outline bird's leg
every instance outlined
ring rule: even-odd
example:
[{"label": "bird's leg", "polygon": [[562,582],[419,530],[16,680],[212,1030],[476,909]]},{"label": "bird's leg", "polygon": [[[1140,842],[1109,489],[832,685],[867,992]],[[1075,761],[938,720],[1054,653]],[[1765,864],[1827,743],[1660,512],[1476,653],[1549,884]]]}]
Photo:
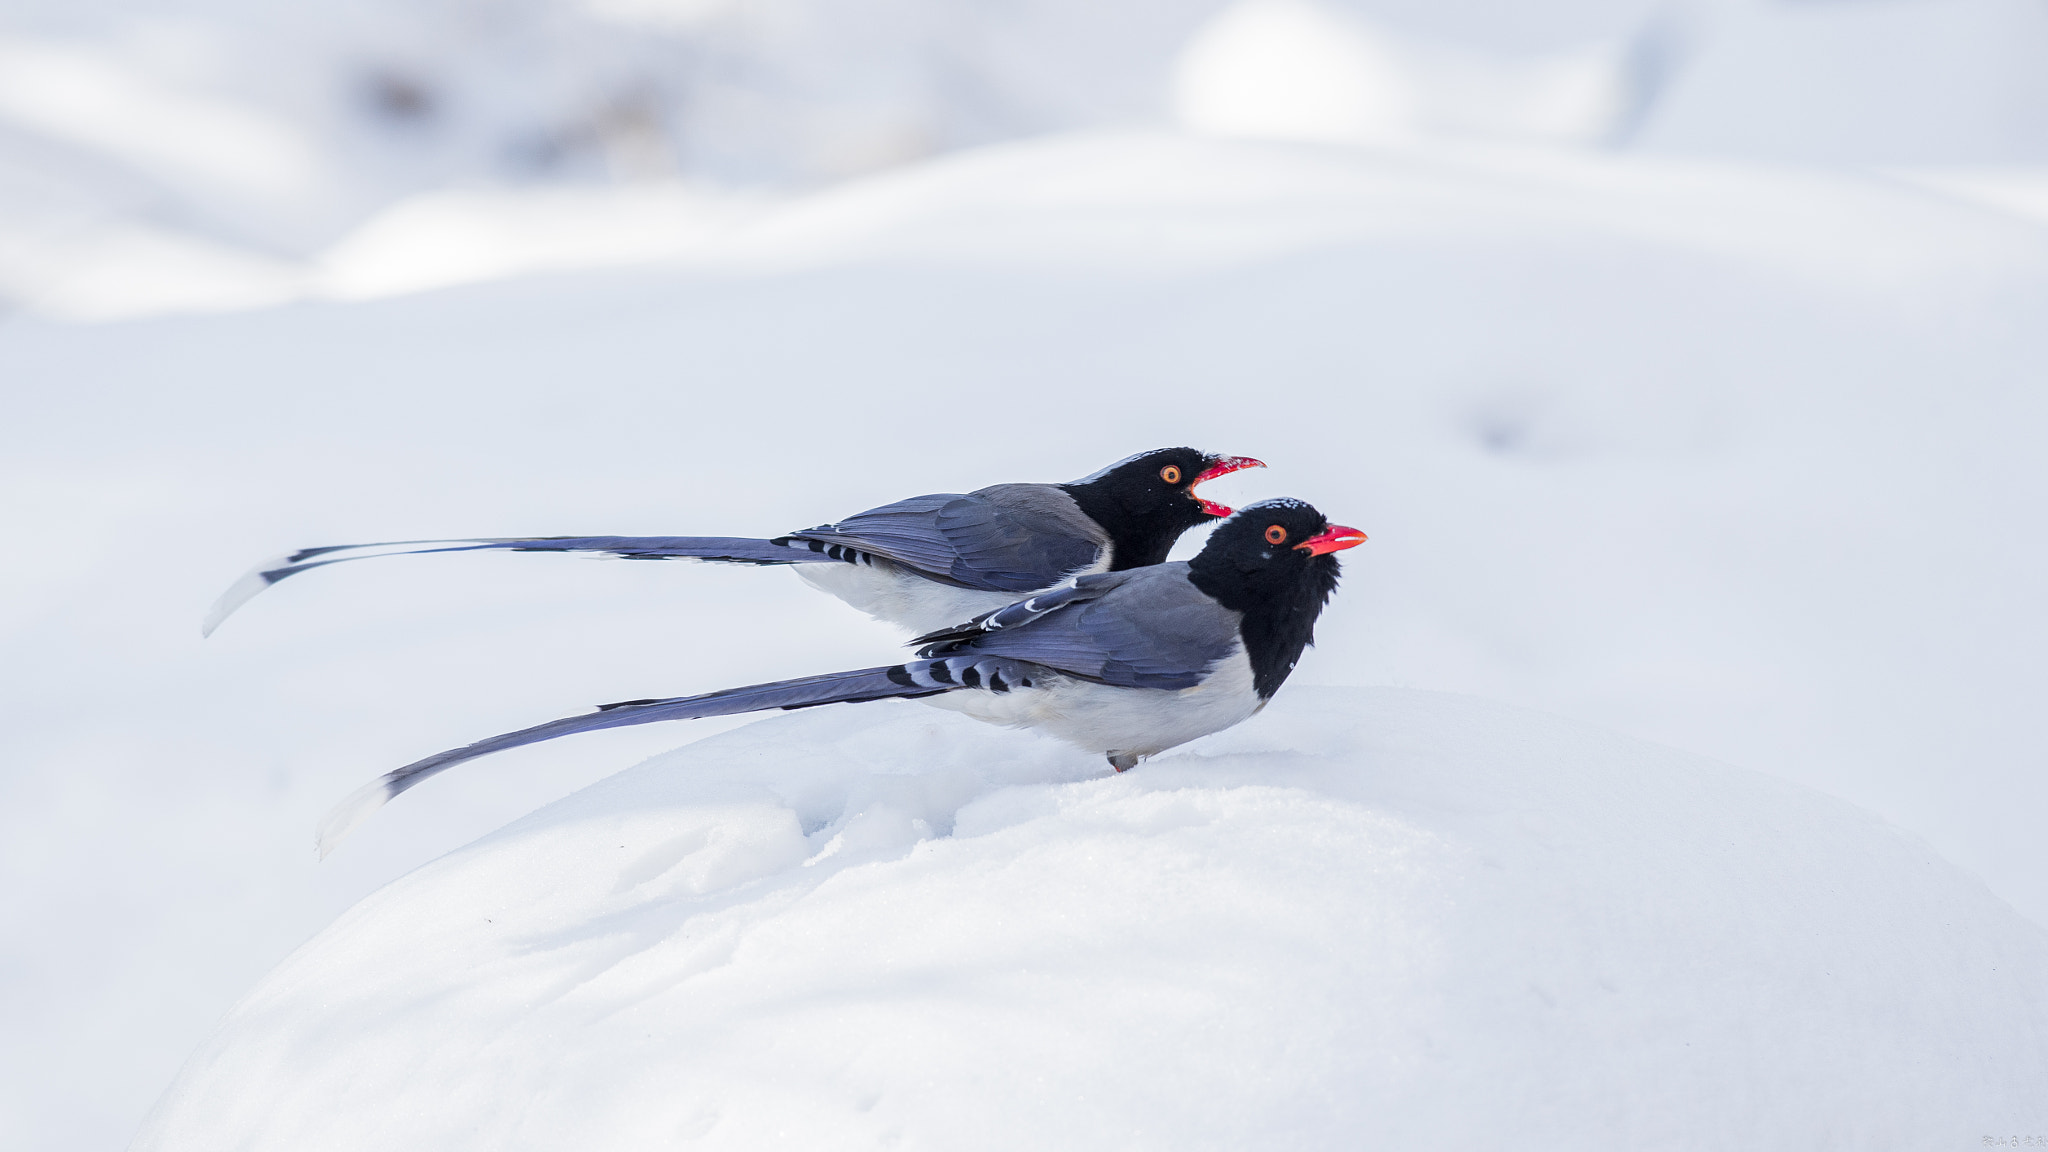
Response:
[{"label": "bird's leg", "polygon": [[1135,766],[1141,758],[1138,754],[1123,752],[1114,752],[1107,755],[1108,764],[1118,773],[1124,772]]}]

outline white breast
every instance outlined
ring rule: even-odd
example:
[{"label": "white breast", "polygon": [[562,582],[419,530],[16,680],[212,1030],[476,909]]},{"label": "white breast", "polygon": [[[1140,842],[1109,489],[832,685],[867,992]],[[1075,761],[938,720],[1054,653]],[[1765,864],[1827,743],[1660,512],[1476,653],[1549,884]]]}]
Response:
[{"label": "white breast", "polygon": [[1015,690],[1002,694],[978,690],[957,691],[926,698],[924,702],[994,724],[1037,729],[1095,753],[1147,756],[1232,726],[1255,714],[1263,704],[1254,691],[1250,662],[1239,642],[1202,684],[1183,690],[1124,688],[1065,678],[1037,688]]},{"label": "white breast", "polygon": [[[902,627],[917,635],[962,624],[986,612],[995,610],[1034,594],[980,591],[947,585],[909,573],[878,557],[870,563],[803,564],[794,569],[804,581],[881,621]],[[1107,560],[1067,576],[1087,574],[1106,569]]]}]

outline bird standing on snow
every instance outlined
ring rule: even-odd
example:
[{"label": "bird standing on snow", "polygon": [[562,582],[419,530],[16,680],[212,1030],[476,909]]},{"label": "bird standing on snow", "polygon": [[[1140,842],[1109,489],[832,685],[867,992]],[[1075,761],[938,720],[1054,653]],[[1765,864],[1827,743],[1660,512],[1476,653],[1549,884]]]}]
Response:
[{"label": "bird standing on snow", "polygon": [[763,565],[796,565],[807,582],[880,620],[917,632],[948,626],[1083,574],[1117,572],[1161,563],[1182,533],[1206,520],[1230,516],[1231,509],[1195,495],[1199,484],[1244,468],[1265,466],[1253,458],[1209,455],[1189,448],[1169,448],[1136,455],[1082,479],[1064,484],[1001,484],[969,493],[918,496],[860,513],[843,520],[771,539],[700,537],[557,537],[411,541],[304,549],[258,567],[224,593],[202,625],[206,635],[257,593],[289,576],[325,565],[380,556],[466,551],[587,552],[634,559],[683,559]]},{"label": "bird standing on snow", "polygon": [[1118,772],[1145,757],[1236,724],[1258,711],[1280,688],[1313,638],[1313,626],[1339,579],[1336,553],[1366,540],[1357,529],[1331,525],[1313,506],[1291,499],[1252,504],[1219,527],[1194,560],[1082,576],[1059,588],[1017,601],[958,626],[917,637],[919,660],[675,698],[628,701],[443,752],[388,773],[344,801],[320,826],[317,843],[322,857],[359,821],[394,796],[446,768],[487,754],[580,732],[655,722],[896,698],[920,698],[991,723],[1036,729],[1106,756]]}]

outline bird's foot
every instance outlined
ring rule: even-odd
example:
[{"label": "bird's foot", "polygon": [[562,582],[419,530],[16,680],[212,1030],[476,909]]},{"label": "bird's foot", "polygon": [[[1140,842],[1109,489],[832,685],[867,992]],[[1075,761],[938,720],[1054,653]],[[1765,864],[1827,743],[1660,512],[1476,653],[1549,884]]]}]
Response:
[{"label": "bird's foot", "polygon": [[1124,772],[1135,766],[1142,759],[1138,754],[1118,752],[1107,755],[1108,764],[1118,773]]}]

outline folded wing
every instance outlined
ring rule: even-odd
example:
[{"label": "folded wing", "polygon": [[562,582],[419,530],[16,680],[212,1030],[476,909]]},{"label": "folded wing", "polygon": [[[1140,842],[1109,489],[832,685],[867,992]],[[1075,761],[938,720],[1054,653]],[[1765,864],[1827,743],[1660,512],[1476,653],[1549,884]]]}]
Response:
[{"label": "folded wing", "polygon": [[1187,580],[1188,565],[1178,562],[1079,578],[1071,587],[1053,590],[987,614],[966,625],[918,638],[919,654],[928,657],[970,651],[1031,662],[1092,681],[1126,687],[1172,689],[1193,687],[1239,644],[1239,614],[1223,607]]},{"label": "folded wing", "polygon": [[790,539],[822,541],[882,556],[940,582],[983,591],[1022,593],[1038,590],[1095,563],[1108,537],[1077,510],[1066,497],[1040,485],[1003,485],[969,494],[938,494],[912,498],[790,535]]}]

